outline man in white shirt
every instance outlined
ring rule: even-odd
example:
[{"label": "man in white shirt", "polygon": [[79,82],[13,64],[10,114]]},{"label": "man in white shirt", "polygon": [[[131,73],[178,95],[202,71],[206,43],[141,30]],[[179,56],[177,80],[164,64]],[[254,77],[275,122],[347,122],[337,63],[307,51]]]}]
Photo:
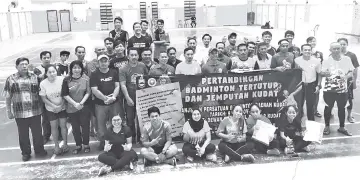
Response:
[{"label": "man in white shirt", "polygon": [[[197,42],[196,37],[190,37],[192,38],[188,38],[187,44],[188,48],[192,48],[193,50],[193,60],[197,62],[200,66],[202,63],[203,55],[202,57],[201,53],[198,53],[197,46]],[[186,58],[185,58],[184,54],[181,54],[179,58],[179,60],[184,61],[185,61]]]},{"label": "man in white shirt", "polygon": [[330,124],[331,112],[335,102],[337,103],[338,110],[338,114],[340,125],[338,132],[343,134],[347,136],[353,136],[345,128],[345,108],[348,98],[348,79],[353,77],[353,67],[350,58],[341,54],[341,46],[338,42],[333,42],[330,47],[331,54],[328,58],[328,60],[323,61],[321,73],[325,78],[325,82],[323,98],[327,106],[325,106],[324,114],[325,124],[324,135],[330,135]]},{"label": "man in white shirt", "polygon": [[253,58],[248,57],[248,53],[247,44],[244,44],[242,43],[237,46],[238,50],[238,56],[235,56],[231,58],[232,63],[231,70],[232,71],[246,71],[253,70],[255,65],[255,62]]},{"label": "man in white shirt", "polygon": [[175,72],[175,74],[177,74],[192,75],[201,74],[201,68],[199,64],[194,60],[193,61],[194,51],[192,48],[188,47],[189,48],[185,48],[184,52],[186,60],[177,65]]},{"label": "man in white shirt", "polygon": [[197,52],[202,59],[200,60],[202,61],[201,64],[205,64],[208,60],[209,58],[208,53],[211,47],[210,44],[212,40],[212,36],[208,34],[204,34],[202,37],[203,46],[198,46],[197,51]]},{"label": "man in white shirt", "polygon": [[[306,103],[307,111],[307,116],[308,120],[310,120],[314,121],[315,120],[314,113],[314,107],[316,98],[316,94],[319,93],[321,82],[321,81],[317,82],[317,78],[321,80],[320,74],[321,68],[321,64],[320,60],[312,56],[312,48],[310,44],[305,44],[301,46],[301,50],[303,55],[295,59],[295,63],[302,69],[302,81],[303,83],[302,88],[304,95]],[[303,105],[300,106],[303,107]]]}]

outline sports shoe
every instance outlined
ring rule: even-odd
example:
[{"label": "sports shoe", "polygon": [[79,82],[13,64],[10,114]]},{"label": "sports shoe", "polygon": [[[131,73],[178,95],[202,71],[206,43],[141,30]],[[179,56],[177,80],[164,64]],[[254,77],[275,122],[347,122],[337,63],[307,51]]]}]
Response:
[{"label": "sports shoe", "polygon": [[99,171],[98,176],[102,176],[110,172],[111,172],[111,167],[106,165],[102,167],[99,169]]},{"label": "sports shoe", "polygon": [[251,154],[244,154],[240,157],[242,157],[242,161],[247,162],[254,163],[255,159],[255,157]]},{"label": "sports shoe", "polygon": [[274,148],[275,149],[271,149],[267,150],[267,154],[269,155],[273,155],[278,156],[280,155],[280,151],[278,149]]},{"label": "sports shoe", "polygon": [[229,163],[230,161],[230,157],[227,155],[225,155],[224,160],[225,163]]},{"label": "sports shoe", "polygon": [[217,162],[217,158],[216,154],[208,154],[207,156],[206,154],[206,159],[211,162]]},{"label": "sports shoe", "polygon": [[191,163],[194,161],[194,158],[190,156],[188,156],[187,155],[186,160]]},{"label": "sports shoe", "polygon": [[22,161],[25,162],[30,160],[31,156],[32,155],[23,155],[22,157]]}]

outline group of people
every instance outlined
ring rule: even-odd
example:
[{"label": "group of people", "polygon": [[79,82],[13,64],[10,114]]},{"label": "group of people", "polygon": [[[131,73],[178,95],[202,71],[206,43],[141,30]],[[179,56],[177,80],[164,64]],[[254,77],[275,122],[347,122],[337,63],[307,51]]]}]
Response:
[{"label": "group of people", "polygon": [[[95,46],[96,59],[85,60],[86,48],[78,45],[75,49],[76,60],[69,61],[70,51],[60,51],[60,62],[53,64],[52,53],[44,50],[40,55],[41,65],[33,69],[29,68],[30,60],[24,57],[18,58],[15,63],[18,72],[8,77],[4,89],[8,118],[16,120],[19,136],[19,142],[23,161],[28,161],[31,157],[31,147],[29,137],[29,127],[32,132],[35,156],[47,156],[44,146],[52,136],[55,145],[54,154],[61,155],[70,151],[67,141],[67,122],[71,122],[72,130],[76,145],[72,153],[90,153],[89,136],[96,136],[99,141],[99,151],[106,151],[98,156],[99,161],[106,165],[99,170],[100,175],[129,166],[131,170],[138,158],[132,147],[133,142],[141,142],[143,147],[139,153],[145,158],[145,164],[158,163],[166,163],[176,166],[178,149],[172,141],[170,124],[162,119],[159,108],[153,107],[147,109],[151,124],[143,127],[141,133],[136,114],[136,80],[137,76],[154,75],[158,76],[179,74],[190,75],[221,73],[238,73],[255,70],[269,70],[284,71],[297,68],[302,69],[302,85],[294,92],[287,95],[290,100],[297,93],[303,93],[307,111],[302,113],[303,103],[299,107],[292,105],[285,107],[281,117],[274,122],[261,115],[261,108],[256,104],[251,105],[249,118],[245,120],[243,106],[237,105],[232,110],[232,115],[223,119],[218,127],[216,135],[222,140],[218,145],[219,151],[223,154],[225,162],[236,161],[254,162],[255,158],[251,155],[254,150],[272,155],[279,155],[283,149],[287,154],[296,151],[308,151],[307,147],[311,142],[303,141],[303,136],[306,129],[304,119],[313,120],[321,115],[317,110],[320,89],[324,91],[324,99],[326,106],[324,111],[325,125],[324,135],[330,134],[330,120],[334,103],[337,102],[340,127],[338,131],[344,135],[352,136],[345,128],[345,107],[348,100],[348,122],[355,122],[351,114],[352,109],[353,89],[356,89],[357,71],[359,64],[355,54],[347,50],[348,42],[344,37],[330,45],[331,55],[325,59],[322,52],[316,50],[316,37],[309,37],[299,49],[293,43],[294,31],[286,31],[284,38],[278,41],[278,48],[271,46],[272,34],[268,30],[262,33],[262,42],[243,42],[237,45],[237,33],[230,33],[226,41],[217,42],[215,47],[211,47],[212,36],[204,33],[201,46],[196,37],[189,37],[183,53],[177,58],[177,49],[171,46],[169,34],[164,31],[164,20],[157,20],[157,28],[151,35],[147,32],[149,23],[147,21],[135,22],[133,26],[134,34],[131,38],[126,30],[121,29],[123,21],[119,16],[114,21],[115,28],[104,41],[104,45]],[[182,150],[188,162],[201,157],[214,162],[218,159],[215,154],[216,145],[212,145],[209,124],[200,117],[202,112],[194,107],[191,118],[183,125],[183,135],[184,145]],[[267,146],[251,139],[257,120],[272,124],[278,128]],[[323,79],[326,86],[321,86]]]}]

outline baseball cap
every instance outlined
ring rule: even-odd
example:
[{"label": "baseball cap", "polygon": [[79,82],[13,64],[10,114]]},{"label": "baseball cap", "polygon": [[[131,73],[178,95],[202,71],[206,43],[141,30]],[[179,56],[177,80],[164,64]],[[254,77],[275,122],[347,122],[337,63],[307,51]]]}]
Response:
[{"label": "baseball cap", "polygon": [[227,38],[230,38],[234,36],[237,37],[237,33],[233,32],[227,36],[229,37]]},{"label": "baseball cap", "polygon": [[108,56],[103,54],[104,55],[100,55],[98,58],[99,62],[100,60],[106,58],[104,59],[109,60],[109,57]]},{"label": "baseball cap", "polygon": [[65,55],[70,55],[70,52],[65,50],[64,50],[60,52],[60,56]]},{"label": "baseball cap", "polygon": [[218,52],[218,49],[216,48],[210,48],[209,50],[209,54],[213,52],[214,51]]}]

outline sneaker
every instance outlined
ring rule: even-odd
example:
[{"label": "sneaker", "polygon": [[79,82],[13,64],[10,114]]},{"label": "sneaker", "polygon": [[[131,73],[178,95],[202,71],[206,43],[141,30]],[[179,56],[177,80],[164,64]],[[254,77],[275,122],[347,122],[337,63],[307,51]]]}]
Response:
[{"label": "sneaker", "polygon": [[194,158],[190,156],[188,156],[187,155],[186,160],[191,163],[194,161]]},{"label": "sneaker", "polygon": [[217,162],[217,158],[216,154],[208,154],[206,157],[207,160],[211,162]]},{"label": "sneaker", "polygon": [[227,155],[225,155],[224,160],[225,163],[229,163],[230,161],[230,157]]},{"label": "sneaker", "polygon": [[292,148],[286,147],[284,150],[284,152],[287,156],[287,154],[291,154],[295,153],[295,152],[294,148]]},{"label": "sneaker", "polygon": [[129,167],[130,170],[134,170],[134,166],[133,162],[130,162]]},{"label": "sneaker", "polygon": [[345,128],[340,128],[337,130],[340,134],[341,133],[347,136],[352,136],[352,134],[348,132]]},{"label": "sneaker", "polygon": [[102,167],[101,167],[98,173],[98,176],[102,176],[110,172],[111,172],[111,167],[106,165]]},{"label": "sneaker", "polygon": [[353,117],[348,116],[347,120],[351,123],[355,123],[355,118]]},{"label": "sneaker", "polygon": [[323,135],[329,135],[330,133],[330,128],[331,127],[327,126],[324,128]]},{"label": "sneaker", "polygon": [[255,157],[251,154],[244,154],[240,157],[242,157],[242,161],[247,162],[254,163],[255,159]]},{"label": "sneaker", "polygon": [[267,154],[269,155],[273,155],[278,156],[280,155],[280,151],[278,149],[274,148],[275,149],[271,149],[267,150]]},{"label": "sneaker", "polygon": [[30,160],[31,159],[31,155],[23,155],[22,157],[22,161],[25,162]]},{"label": "sneaker", "polygon": [[177,165],[177,161],[176,157],[173,157],[172,160],[172,166],[176,167]]},{"label": "sneaker", "polygon": [[317,110],[316,113],[314,115],[319,118],[323,117],[322,116]]}]

